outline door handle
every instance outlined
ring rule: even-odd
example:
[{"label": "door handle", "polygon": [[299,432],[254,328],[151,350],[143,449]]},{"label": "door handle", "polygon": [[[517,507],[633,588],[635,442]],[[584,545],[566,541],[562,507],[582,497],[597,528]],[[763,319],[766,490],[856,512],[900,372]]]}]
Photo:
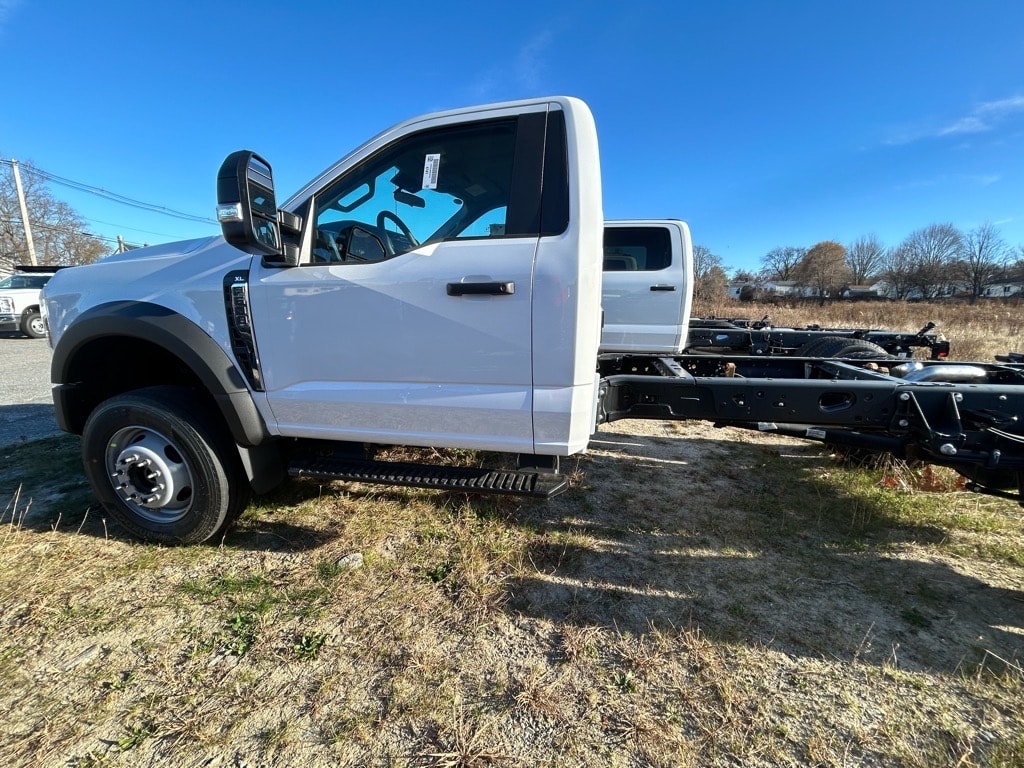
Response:
[{"label": "door handle", "polygon": [[515,283],[511,281],[503,282],[496,281],[488,282],[447,283],[447,295],[452,296],[475,295],[511,295],[515,293]]},{"label": "door handle", "polygon": [[653,285],[649,287],[651,291],[675,291],[676,287],[673,285]]}]

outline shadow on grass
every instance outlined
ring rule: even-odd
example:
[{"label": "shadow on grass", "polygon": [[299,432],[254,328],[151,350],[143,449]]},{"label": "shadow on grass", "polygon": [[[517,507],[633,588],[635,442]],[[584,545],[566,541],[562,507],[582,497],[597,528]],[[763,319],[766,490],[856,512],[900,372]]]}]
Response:
[{"label": "shadow on grass", "polygon": [[54,413],[54,406],[50,404],[36,403],[32,404],[12,404],[0,405],[0,445],[12,446],[62,434],[57,426]]},{"label": "shadow on grass", "polygon": [[[81,467],[80,440],[77,436],[62,434],[54,437],[12,444],[0,449],[0,496],[4,506],[0,508],[0,523],[13,523],[24,529],[42,532],[57,530],[76,535],[134,540],[132,536],[109,517],[92,493]],[[279,520],[247,520],[229,531],[225,537],[208,542],[209,546],[226,545],[244,550],[284,552],[299,552],[315,549],[333,537],[332,533]],[[272,506],[285,503],[297,493],[301,496],[304,490],[287,483],[282,489],[260,499],[257,503]]]},{"label": "shadow on grass", "polygon": [[[697,627],[705,635],[725,642],[770,647],[786,654],[894,664],[907,669],[951,670],[969,668],[994,654],[1019,666],[1024,660],[1024,598],[1017,568],[942,555],[941,544],[954,534],[916,514],[915,506],[929,494],[905,494],[878,488],[877,478],[843,468],[812,445],[789,447],[757,442],[689,444],[677,454],[664,440],[603,433],[605,442],[623,449],[589,457],[583,487],[548,504],[526,507],[518,520],[537,532],[528,555],[529,569],[509,586],[511,610],[558,624],[604,627],[639,635],[658,629]],[[927,504],[969,504],[973,498],[964,494],[930,495]],[[610,489],[601,485],[625,476],[622,488]],[[988,579],[1000,566],[1009,579]],[[1019,520],[1015,506],[1005,501],[1010,517]],[[630,462],[626,472],[614,464]]]}]

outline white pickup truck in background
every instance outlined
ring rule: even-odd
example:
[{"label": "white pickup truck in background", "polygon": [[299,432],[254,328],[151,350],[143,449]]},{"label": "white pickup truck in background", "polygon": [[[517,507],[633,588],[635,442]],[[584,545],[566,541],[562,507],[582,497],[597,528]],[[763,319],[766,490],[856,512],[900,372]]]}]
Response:
[{"label": "white pickup truck in background", "polygon": [[767,317],[755,321],[743,318],[693,318],[692,306],[694,263],[690,231],[686,222],[672,219],[648,219],[605,222],[602,294],[603,323],[601,353],[632,353],[742,355],[787,355],[830,358],[855,356],[868,357],[884,354],[899,358],[913,358],[915,349],[928,349],[931,360],[948,358],[949,342],[928,323],[918,331],[865,328],[828,328],[817,325],[798,327],[777,327]]},{"label": "white pickup truck in background", "polygon": [[41,293],[43,288],[59,267],[25,265],[16,267],[14,273],[0,280],[0,331],[17,331],[31,338],[44,338],[47,332],[45,324],[41,316]]},{"label": "white pickup truck in background", "polygon": [[613,220],[605,223],[602,292],[603,323],[600,352],[647,352],[680,355],[686,344],[693,292],[693,266],[692,243],[689,227],[683,220]]}]

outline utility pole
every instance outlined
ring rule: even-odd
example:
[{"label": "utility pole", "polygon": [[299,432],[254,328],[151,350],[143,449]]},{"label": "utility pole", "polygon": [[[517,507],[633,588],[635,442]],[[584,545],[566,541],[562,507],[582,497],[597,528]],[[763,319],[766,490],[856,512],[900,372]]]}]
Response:
[{"label": "utility pole", "polygon": [[10,162],[12,170],[19,202],[29,257],[32,265],[37,265],[36,255],[34,246],[26,201],[22,186],[19,169],[18,162],[12,158]]}]

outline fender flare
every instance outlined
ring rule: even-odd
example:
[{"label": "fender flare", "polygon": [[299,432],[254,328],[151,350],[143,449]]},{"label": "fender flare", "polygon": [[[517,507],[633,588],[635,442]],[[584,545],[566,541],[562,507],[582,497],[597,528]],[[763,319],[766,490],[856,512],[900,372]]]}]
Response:
[{"label": "fender flare", "polygon": [[78,352],[87,344],[109,336],[135,338],[161,348],[181,360],[196,376],[215,401],[237,443],[241,446],[256,446],[268,440],[271,436],[240,371],[218,343],[190,319],[168,308],[147,302],[117,301],[95,306],[76,318],[61,335],[54,349],[51,364],[51,378],[58,425],[67,432],[80,433],[85,419],[74,406],[82,400],[75,392],[86,384],[75,380],[73,370]]}]

